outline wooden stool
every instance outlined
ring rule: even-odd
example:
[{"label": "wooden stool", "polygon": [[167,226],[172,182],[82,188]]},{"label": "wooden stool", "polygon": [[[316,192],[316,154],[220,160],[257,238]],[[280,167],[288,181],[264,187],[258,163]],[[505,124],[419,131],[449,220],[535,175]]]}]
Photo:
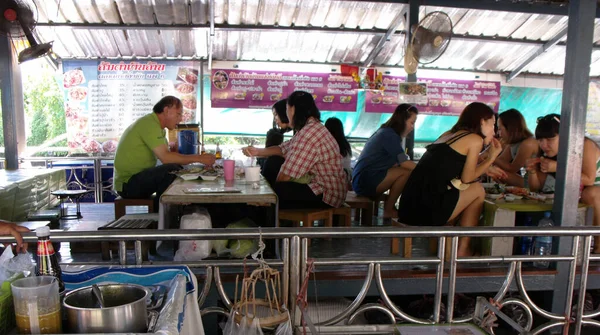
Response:
[{"label": "wooden stool", "polygon": [[[293,210],[279,210],[279,220],[285,220],[292,221],[295,228],[300,226],[300,221],[302,221],[304,227],[313,227],[314,221],[320,220],[324,220],[325,227],[332,227],[333,217],[333,209],[297,209]],[[308,241],[308,245],[310,245],[310,238]]]},{"label": "wooden stool", "polygon": [[146,206],[148,209],[148,213],[154,213],[154,201],[153,197],[145,199],[125,199],[121,197],[117,197],[114,202],[114,207],[115,221],[126,214],[126,208],[130,206]]},{"label": "wooden stool", "polygon": [[372,221],[374,210],[374,202],[367,197],[359,196],[353,191],[348,191],[345,202],[350,207],[356,210],[356,221],[360,220],[360,224],[363,226],[372,225]]},{"label": "wooden stool", "polygon": [[[156,229],[158,224],[158,214],[151,213],[149,214],[134,214],[119,218],[105,225],[98,228],[98,230],[138,229]],[[101,242],[102,258],[104,260],[111,260],[111,250],[118,250],[118,243],[106,241],[107,242]],[[156,254],[156,245],[154,241],[142,241],[142,261],[148,261],[148,253],[152,254]],[[127,243],[127,249],[135,248],[133,243]]]},{"label": "wooden stool", "polygon": [[351,227],[351,207],[347,204],[345,203],[344,202],[340,208],[334,208],[332,209],[334,217],[335,216],[337,216],[339,226],[343,226],[342,225],[347,227]]},{"label": "wooden stool", "polygon": [[[412,237],[405,237],[404,240],[404,252],[403,254],[404,258],[411,258],[412,254]],[[400,246],[399,245],[400,241],[400,237],[393,237],[391,243],[391,252],[394,256],[395,255],[399,254],[400,250]],[[410,227],[397,221],[397,219],[392,219],[391,222],[392,222],[392,226],[397,227]]]}]

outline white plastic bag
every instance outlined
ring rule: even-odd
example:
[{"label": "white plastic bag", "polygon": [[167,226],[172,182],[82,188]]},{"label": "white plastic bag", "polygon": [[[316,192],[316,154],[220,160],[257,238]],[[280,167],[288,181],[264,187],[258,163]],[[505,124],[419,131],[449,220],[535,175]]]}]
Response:
[{"label": "white plastic bag", "polygon": [[238,334],[243,335],[263,335],[262,328],[261,330],[259,319],[257,318],[253,318],[253,322],[249,323],[247,317],[244,316],[241,321]]},{"label": "white plastic bag", "polygon": [[227,322],[223,328],[223,335],[263,335],[259,320],[258,318],[254,318],[250,324],[246,316],[243,317],[239,325],[235,321],[235,312],[231,311]]},{"label": "white plastic bag", "polygon": [[274,335],[293,335],[293,329],[290,316],[289,311],[286,310],[287,315],[288,313],[288,318],[285,322],[280,324],[276,329]]},{"label": "white plastic bag", "polygon": [[[201,260],[209,256],[212,249],[212,245],[210,240],[184,240],[179,242],[179,248],[174,257],[174,261],[196,261]],[[207,209],[201,208],[196,212],[182,216],[181,221],[180,229],[208,229],[212,228],[211,219]]]}]

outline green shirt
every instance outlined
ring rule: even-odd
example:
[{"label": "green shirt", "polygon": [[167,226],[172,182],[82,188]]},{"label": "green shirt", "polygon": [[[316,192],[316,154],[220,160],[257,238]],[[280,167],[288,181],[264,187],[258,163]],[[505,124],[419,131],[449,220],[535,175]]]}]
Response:
[{"label": "green shirt", "polygon": [[161,145],[167,145],[166,132],[160,125],[157,114],[152,113],[138,119],[125,130],[120,139],[117,149],[114,162],[114,173],[113,186],[115,191],[122,191],[123,184],[128,182],[132,176],[142,171],[156,166],[157,160],[153,150]]}]

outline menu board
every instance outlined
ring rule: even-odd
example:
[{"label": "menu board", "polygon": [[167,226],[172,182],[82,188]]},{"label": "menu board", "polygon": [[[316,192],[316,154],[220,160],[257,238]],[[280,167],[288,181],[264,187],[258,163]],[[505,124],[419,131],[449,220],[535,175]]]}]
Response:
[{"label": "menu board", "polygon": [[485,103],[497,113],[500,99],[500,82],[435,79],[419,79],[417,83],[405,83],[405,77],[397,77],[383,75],[384,90],[367,90],[365,98],[365,113],[393,113],[398,104],[405,103],[415,104],[418,108],[420,113],[439,115],[460,115],[465,106],[476,101]]},{"label": "menu board", "polygon": [[298,90],[305,91],[312,94],[319,110],[355,112],[357,108],[357,95],[358,83],[350,76],[344,76],[333,73],[301,73],[262,71],[254,71],[213,69],[211,75],[211,97],[212,107],[219,108],[266,108],[270,109],[275,102],[288,96],[293,92]]},{"label": "menu board", "polygon": [[67,135],[68,147],[71,152],[110,153],[116,151],[118,139],[126,128],[137,119],[152,112],[153,107],[163,96],[172,95],[182,99],[183,108],[182,123],[195,121],[197,111],[197,102],[199,98],[198,79],[199,63],[190,61],[151,61],[147,62],[127,61],[69,61],[63,63],[63,85],[65,96],[65,109],[67,125]]},{"label": "menu board", "polygon": [[590,81],[589,88],[588,105],[587,103],[586,123],[585,130],[586,136],[588,136],[597,142],[600,142],[600,82],[596,81]]}]

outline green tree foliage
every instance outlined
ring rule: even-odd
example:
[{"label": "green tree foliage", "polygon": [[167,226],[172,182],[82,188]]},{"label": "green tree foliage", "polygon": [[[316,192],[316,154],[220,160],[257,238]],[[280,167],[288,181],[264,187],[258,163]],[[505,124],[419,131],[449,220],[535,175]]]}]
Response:
[{"label": "green tree foliage", "polygon": [[66,133],[66,125],[64,109],[64,100],[62,91],[53,77],[53,71],[50,69],[40,69],[40,72],[35,75],[29,76],[23,80],[24,84],[24,98],[25,112],[27,116],[31,121],[31,133],[27,139],[27,145],[35,146],[40,145],[46,141],[62,134]]}]

